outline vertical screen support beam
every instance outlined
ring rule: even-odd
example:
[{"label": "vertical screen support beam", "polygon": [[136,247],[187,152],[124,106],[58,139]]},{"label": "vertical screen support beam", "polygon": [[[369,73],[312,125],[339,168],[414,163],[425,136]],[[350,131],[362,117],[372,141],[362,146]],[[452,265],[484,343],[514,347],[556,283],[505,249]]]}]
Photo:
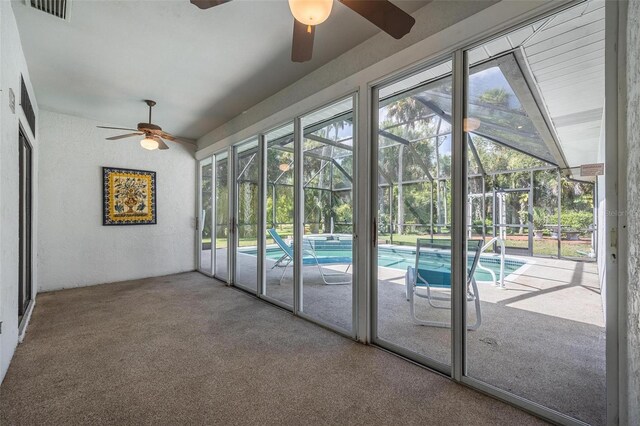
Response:
[{"label": "vertical screen support beam", "polygon": [[258,250],[257,263],[257,291],[259,296],[266,295],[266,267],[265,263],[266,255],[266,219],[267,199],[266,195],[267,189],[266,150],[266,138],[264,134],[258,135],[258,171],[259,175],[258,182],[258,198],[259,202],[258,207],[257,234],[257,246]]},{"label": "vertical screen support beam", "polygon": [[434,236],[434,217],[433,219],[434,211],[433,207],[434,197],[434,181],[432,180],[430,184],[430,207],[429,205],[430,213],[430,226],[429,224],[430,236],[432,240]]},{"label": "vertical screen support beam", "polygon": [[[216,182],[217,172],[216,168],[217,164],[216,160],[217,156],[215,155],[210,156],[212,164],[211,171],[211,187],[210,191],[211,203],[211,214],[210,212],[211,220],[211,251],[210,255],[211,261],[211,276],[214,276],[216,267],[216,245],[217,235],[216,218],[215,213],[216,215]],[[204,226],[203,222],[199,231],[201,234]]]},{"label": "vertical screen support beam", "polygon": [[486,188],[485,175],[483,174],[481,178],[482,192],[481,206],[482,210],[482,235],[484,241],[486,238]]},{"label": "vertical screen support beam", "polygon": [[466,226],[465,222],[466,218],[467,183],[466,174],[466,143],[463,122],[465,116],[466,84],[467,75],[466,56],[464,50],[456,50],[453,56],[453,100],[452,110],[453,114],[452,173],[453,202],[452,211],[452,301],[452,375],[455,380],[461,381],[465,371],[464,349],[466,334],[466,280],[467,268],[465,240]]},{"label": "vertical screen support beam", "polygon": [[528,234],[528,255],[532,257],[534,256],[533,248],[534,228],[533,224],[534,204],[534,175],[532,170],[530,174],[529,192],[528,199],[528,212],[527,216]]},{"label": "vertical screen support beam", "polygon": [[303,175],[303,129],[300,116],[294,119],[294,225],[293,229],[294,239],[293,279],[294,283],[294,290],[293,311],[295,315],[303,310],[302,293],[302,284],[303,276],[302,272],[303,266],[303,245],[304,223],[304,198]]},{"label": "vertical screen support beam", "polygon": [[[368,342],[366,320],[366,316],[361,323],[361,315],[367,316],[366,298],[364,304],[360,304],[360,294],[367,295],[368,277],[364,273],[367,269],[366,257],[362,256],[368,253],[367,247],[362,247],[359,228],[362,215],[367,213],[367,209],[362,207],[366,203],[358,201],[369,194],[365,185],[360,185],[361,168],[367,170],[367,167],[360,168],[360,156],[367,143],[359,143],[361,134],[366,136],[367,132],[360,132],[360,117],[368,115],[361,115],[359,109],[361,105],[359,94],[364,92],[357,92],[352,95],[353,121],[359,125],[354,125],[352,137],[354,147],[352,157],[352,204],[352,255],[354,262],[352,276],[352,337],[364,342]],[[362,107],[367,108],[368,102],[364,101]]]},{"label": "vertical screen support beam", "polygon": [[202,208],[203,204],[202,189],[203,176],[202,171],[202,160],[196,163],[197,171],[196,184],[197,192],[196,211],[197,215],[196,232],[196,252],[197,256],[196,261],[196,266],[197,270],[202,271],[202,229],[204,226],[204,221],[202,215]]},{"label": "vertical screen support beam", "polygon": [[378,204],[380,167],[378,165],[378,151],[379,135],[378,130],[379,120],[379,87],[361,87],[361,93],[367,93],[368,98],[366,104],[371,106],[367,111],[365,102],[359,102],[360,113],[359,117],[360,129],[360,135],[369,135],[365,143],[358,144],[358,158],[361,163],[370,166],[358,168],[359,198],[360,205],[359,216],[368,220],[358,220],[359,246],[367,250],[359,251],[360,261],[360,268],[358,272],[361,292],[358,301],[361,306],[366,306],[366,312],[360,311],[360,322],[365,316],[367,329],[359,328],[360,341],[373,342],[377,339],[378,309],[378,250],[377,246],[379,222],[379,208]]},{"label": "vertical screen support beam", "polygon": [[227,185],[230,198],[228,215],[229,227],[228,231],[227,276],[227,284],[230,285],[235,282],[235,259],[237,242],[236,239],[236,225],[235,213],[237,202],[237,192],[235,175],[237,166],[236,152],[235,148],[231,146],[228,153],[228,180]]},{"label": "vertical screen support beam", "polygon": [[556,175],[557,181],[557,215],[557,256],[560,260],[562,256],[561,251],[562,224],[561,216],[562,190],[562,183],[560,169],[557,169],[556,171],[557,177]]}]

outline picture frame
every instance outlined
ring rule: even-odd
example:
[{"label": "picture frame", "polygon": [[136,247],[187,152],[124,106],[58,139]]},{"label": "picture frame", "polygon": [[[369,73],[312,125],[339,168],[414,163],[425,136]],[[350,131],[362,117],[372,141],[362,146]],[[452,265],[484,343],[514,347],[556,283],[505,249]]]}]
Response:
[{"label": "picture frame", "polygon": [[156,183],[156,172],[143,170],[108,167],[102,167],[103,183],[103,226],[136,225],[150,225],[157,224]]}]

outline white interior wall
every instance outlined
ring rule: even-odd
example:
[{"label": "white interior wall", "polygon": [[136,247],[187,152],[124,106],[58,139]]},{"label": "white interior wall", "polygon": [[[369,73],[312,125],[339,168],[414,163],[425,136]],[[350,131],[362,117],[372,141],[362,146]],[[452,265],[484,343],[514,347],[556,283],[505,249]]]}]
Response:
[{"label": "white interior wall", "polygon": [[[194,219],[196,168],[192,149],[169,141],[170,149],[149,151],[142,149],[137,138],[113,141],[104,139],[124,132],[99,129],[95,126],[109,124],[41,109],[40,120],[41,160],[40,164],[39,237],[38,264],[40,271],[39,289],[44,291],[171,274],[195,269]],[[102,166],[155,171],[157,192],[157,225],[102,226]]]},{"label": "white interior wall", "polygon": [[[31,132],[20,106],[20,75],[24,76],[37,119],[39,114],[33,89],[31,85],[16,23],[11,4],[5,1],[0,1],[0,177],[0,320],[2,324],[2,332],[0,336],[0,383],[4,377],[18,342],[18,226],[19,204],[19,170],[18,163],[19,125],[21,124],[33,148],[33,248],[34,258],[37,248],[37,204],[38,190],[37,186],[38,170],[38,141]],[[37,291],[38,270],[34,259],[33,268],[34,298]],[[15,93],[15,113],[9,108],[9,88]],[[40,131],[36,128],[36,137]]]}]

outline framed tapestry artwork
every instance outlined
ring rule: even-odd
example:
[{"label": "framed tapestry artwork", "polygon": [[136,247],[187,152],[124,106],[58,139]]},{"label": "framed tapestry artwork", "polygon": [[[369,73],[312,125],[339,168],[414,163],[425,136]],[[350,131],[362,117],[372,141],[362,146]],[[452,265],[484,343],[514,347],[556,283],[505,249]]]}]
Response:
[{"label": "framed tapestry artwork", "polygon": [[103,225],[133,225],[156,224],[156,173],[152,171],[103,167]]}]

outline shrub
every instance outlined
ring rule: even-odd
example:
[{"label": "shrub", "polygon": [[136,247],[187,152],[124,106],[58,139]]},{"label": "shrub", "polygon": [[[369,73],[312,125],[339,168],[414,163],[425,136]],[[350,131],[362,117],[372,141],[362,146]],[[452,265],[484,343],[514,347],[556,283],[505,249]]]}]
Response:
[{"label": "shrub", "polygon": [[588,211],[561,211],[561,221],[563,228],[572,228],[581,231],[588,229],[590,225],[594,223],[594,217],[592,212]]}]

